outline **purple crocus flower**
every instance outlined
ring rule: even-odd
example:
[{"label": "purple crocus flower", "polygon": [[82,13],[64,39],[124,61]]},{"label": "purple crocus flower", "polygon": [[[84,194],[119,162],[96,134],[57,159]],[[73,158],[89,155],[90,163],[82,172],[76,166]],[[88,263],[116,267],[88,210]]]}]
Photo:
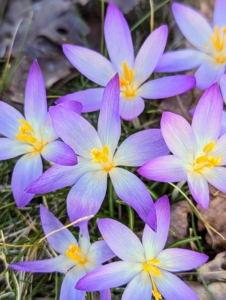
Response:
[{"label": "purple crocus flower", "polygon": [[161,128],[164,139],[170,150],[175,155],[164,156],[153,159],[148,162],[137,171],[146,178],[163,182],[174,182],[187,180],[191,194],[199,205],[207,210],[209,203],[209,193],[208,182],[221,191],[226,193],[225,178],[226,180],[226,168],[222,166],[226,165],[226,134],[218,138],[220,133],[222,116],[223,102],[218,85],[214,84],[204,92],[196,108],[191,125],[182,117],[173,113],[167,112],[163,113],[161,121]]},{"label": "purple crocus flower", "polygon": [[[149,35],[138,53],[135,60],[131,33],[125,18],[115,4],[111,3],[108,7],[104,27],[104,31],[106,43],[111,62],[98,53],[83,47],[66,44],[62,46],[64,53],[68,59],[81,73],[94,82],[102,86],[106,86],[110,79],[118,72],[120,76],[120,114],[123,119],[128,120],[132,120],[142,113],[144,109],[144,102],[143,98],[150,99],[161,99],[186,92],[195,86],[195,79],[191,76],[179,75],[157,79],[144,83],[150,76],[157,64],[165,48],[167,37],[167,26],[163,25]],[[73,100],[80,101],[83,105],[83,112],[89,112],[100,109],[104,88],[95,88],[73,93],[62,97],[55,103],[60,103],[64,101]]]},{"label": "purple crocus flower", "polygon": [[77,282],[76,288],[81,290],[92,291],[116,287],[123,285],[129,282],[122,296],[122,300],[148,300],[152,298],[152,294],[156,300],[162,299],[162,295],[166,300],[183,300],[188,299],[195,300],[200,298],[182,281],[176,276],[170,273],[173,272],[184,271],[193,269],[201,265],[207,261],[208,256],[194,251],[177,248],[167,249],[163,250],[168,235],[170,220],[170,208],[168,196],[164,196],[156,201],[157,227],[157,232],[155,232],[146,225],[143,232],[142,244],[135,234],[124,225],[112,219],[98,219],[98,225],[99,229],[105,241],[111,249],[122,261],[114,262],[103,266],[91,272]]},{"label": "purple crocus flower", "polygon": [[103,97],[98,123],[98,131],[92,125],[80,115],[74,112],[58,106],[51,108],[50,112],[52,119],[54,128],[62,139],[73,149],[78,156],[79,165],[67,167],[56,165],[49,169],[37,180],[28,187],[28,192],[40,193],[44,193],[74,184],[67,198],[67,209],[69,217],[73,221],[84,216],[95,214],[99,209],[102,203],[106,193],[107,183],[107,178],[109,174],[118,197],[134,208],[142,219],[154,229],[156,225],[155,218],[155,208],[151,197],[147,189],[140,179],[131,172],[119,167],[120,166],[140,166],[152,158],[167,154],[169,151],[162,137],[160,129],[151,129],[141,131],[132,135],[124,141],[116,151],[117,146],[121,133],[121,128],[119,112],[119,79],[117,74],[106,87]]},{"label": "purple crocus flower", "polygon": [[[62,285],[60,295],[60,300],[66,300],[70,299],[83,300],[85,299],[85,291],[80,291],[75,288],[76,282],[86,274],[98,267],[103,263],[114,257],[115,255],[108,246],[105,241],[97,241],[90,245],[89,233],[88,235],[87,225],[82,225],[80,228],[78,243],[73,235],[68,229],[64,229],[47,237],[48,242],[53,249],[61,255],[53,258],[41,260],[18,262],[9,265],[9,268],[18,271],[41,273],[57,272],[66,273]],[[48,209],[41,205],[40,206],[40,214],[42,226],[45,234],[46,235],[51,232],[59,229],[63,227],[63,225]],[[101,299],[111,300],[109,291],[104,290],[102,294],[106,296]]]},{"label": "purple crocus flower", "polygon": [[[6,160],[24,154],[18,161],[15,166],[12,176],[12,192],[18,207],[23,207],[30,202],[35,194],[24,193],[24,189],[32,182],[38,178],[42,173],[42,156],[47,160],[54,163],[71,166],[77,164],[77,158],[74,152],[69,146],[62,142],[55,140],[59,137],[54,130],[49,114],[47,112],[47,106],[45,86],[43,76],[36,60],[32,65],[28,77],[26,85],[24,106],[25,118],[21,113],[11,106],[1,101],[0,102],[0,133],[7,138],[0,138],[0,160]],[[70,108],[80,113],[82,108],[81,103],[71,102]]]},{"label": "purple crocus flower", "polygon": [[[198,50],[191,49],[168,52],[161,57],[155,70],[157,72],[173,72],[189,70],[194,68],[198,68],[195,74],[196,82],[197,87],[202,90],[208,88],[215,82],[219,82],[222,89],[226,90],[225,80],[220,81],[222,76],[225,72],[226,60],[226,17],[225,19],[226,11],[226,0],[216,0],[215,5],[213,22],[213,26],[209,25],[208,21],[197,11],[179,3],[174,3],[172,6],[172,10],[177,23],[183,34],[192,45],[198,49]],[[226,92],[223,99],[226,103]]]}]

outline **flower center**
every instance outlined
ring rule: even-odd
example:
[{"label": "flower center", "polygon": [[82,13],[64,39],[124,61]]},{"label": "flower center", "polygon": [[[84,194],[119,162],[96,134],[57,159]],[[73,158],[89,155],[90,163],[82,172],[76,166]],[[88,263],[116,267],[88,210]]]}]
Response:
[{"label": "flower center", "polygon": [[96,148],[92,149],[90,154],[93,159],[92,158],[92,162],[96,162],[101,164],[103,168],[104,171],[109,172],[113,167],[112,163],[109,162],[109,149],[107,145],[106,145],[101,149],[103,150],[97,150]]},{"label": "flower center", "polygon": [[23,142],[32,144],[35,152],[41,152],[44,146],[42,142],[37,141],[37,140],[33,135],[34,131],[32,127],[26,120],[20,119],[17,121],[23,125],[18,126],[19,132],[16,136],[17,138],[18,139]]},{"label": "flower center", "polygon": [[222,64],[226,62],[226,54],[224,50],[225,42],[226,31],[226,27],[221,28],[221,31],[220,31],[218,26],[215,26],[214,29],[214,31],[210,36],[212,43],[216,51],[215,58],[216,62],[220,64]]},{"label": "flower center", "polygon": [[204,155],[198,157],[192,166],[194,171],[200,174],[202,174],[203,169],[208,168],[213,168],[213,167],[221,164],[222,160],[222,159],[219,155],[219,157],[210,156],[206,155],[209,154],[214,148],[216,144],[214,141],[212,141],[206,145],[203,149]]},{"label": "flower center", "polygon": [[150,259],[152,260],[145,261],[143,264],[143,270],[149,273],[150,279],[151,277],[152,287],[152,292],[154,296],[155,300],[160,300],[163,298],[157,289],[156,285],[153,278],[153,274],[155,276],[161,276],[161,272],[159,268],[155,266],[155,264],[159,264],[161,262],[157,259]]},{"label": "flower center", "polygon": [[126,62],[123,62],[122,65],[123,72],[123,76],[120,76],[120,88],[121,90],[124,94],[126,98],[131,98],[135,96],[136,96],[136,88],[135,90],[132,84],[134,77],[134,72],[132,68],[128,68],[128,66]]},{"label": "flower center", "polygon": [[70,249],[66,250],[66,256],[71,259],[77,262],[81,265],[83,265],[88,262],[87,258],[82,255],[82,250],[77,246],[73,244],[70,244],[69,248]]}]

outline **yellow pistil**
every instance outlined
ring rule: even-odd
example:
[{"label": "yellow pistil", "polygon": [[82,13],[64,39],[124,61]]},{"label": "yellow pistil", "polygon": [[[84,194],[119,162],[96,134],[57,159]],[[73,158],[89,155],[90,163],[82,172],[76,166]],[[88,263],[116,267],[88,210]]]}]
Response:
[{"label": "yellow pistil", "polygon": [[18,139],[23,142],[29,143],[33,145],[34,152],[41,152],[44,146],[42,142],[37,141],[37,140],[33,135],[34,131],[32,127],[26,120],[20,119],[19,118],[18,122],[23,124],[24,125],[20,125],[18,129],[19,129],[19,133],[16,135],[17,139]]},{"label": "yellow pistil", "polygon": [[222,160],[222,159],[219,155],[219,157],[210,156],[206,155],[209,154],[214,148],[216,144],[214,141],[212,141],[206,145],[203,149],[203,151],[204,155],[198,157],[194,163],[193,164],[193,170],[198,173],[201,174],[202,174],[203,169],[208,168],[213,168],[213,167],[221,164]]},{"label": "yellow pistil", "polygon": [[81,249],[77,246],[73,244],[70,244],[70,245],[68,250],[66,250],[66,256],[71,259],[77,262],[82,265],[83,265],[88,262],[87,258],[85,257],[83,257]]},{"label": "yellow pistil", "polygon": [[123,62],[122,65],[123,72],[123,76],[120,76],[120,88],[121,90],[124,94],[126,98],[131,98],[135,96],[136,96],[136,88],[135,90],[133,86],[134,72],[132,68],[128,68],[128,66],[126,62]]},{"label": "yellow pistil", "polygon": [[96,162],[101,164],[104,171],[109,172],[113,167],[112,163],[109,162],[109,149],[107,145],[106,145],[101,149],[103,150],[97,150],[96,148],[92,149],[90,153],[92,158],[92,162]]},{"label": "yellow pistil", "polygon": [[225,41],[226,29],[225,27],[221,28],[221,31],[220,31],[218,26],[215,26],[214,29],[214,33],[211,34],[210,37],[213,45],[216,51],[215,59],[217,63],[222,64],[226,62],[226,54],[224,50],[225,45]]},{"label": "yellow pistil", "polygon": [[152,283],[152,292],[154,296],[155,300],[161,300],[162,298],[162,297],[157,288],[153,278],[153,274],[155,276],[161,276],[161,272],[159,268],[155,266],[155,264],[159,264],[161,262],[157,259],[150,259],[152,260],[145,261],[143,264],[143,270],[149,273],[150,278]]}]

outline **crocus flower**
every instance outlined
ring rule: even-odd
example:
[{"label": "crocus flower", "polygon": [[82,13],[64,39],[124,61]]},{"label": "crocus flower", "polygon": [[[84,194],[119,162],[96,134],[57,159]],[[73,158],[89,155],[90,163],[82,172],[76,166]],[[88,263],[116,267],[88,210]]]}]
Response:
[{"label": "crocus flower", "polygon": [[[47,237],[48,242],[53,249],[60,254],[56,257],[42,260],[17,262],[9,265],[9,268],[18,271],[41,273],[59,272],[66,274],[63,280],[60,295],[60,300],[66,300],[70,299],[83,300],[85,299],[85,291],[80,291],[75,288],[76,282],[86,274],[98,267],[103,263],[114,257],[115,255],[104,241],[98,241],[90,244],[89,234],[86,225],[82,225],[80,228],[78,243],[73,235],[68,229],[64,229]],[[63,225],[48,209],[41,205],[40,206],[40,214],[42,226],[45,234],[46,235],[51,232],[59,229],[63,227]],[[102,293],[106,296],[110,294],[105,289]],[[109,295],[102,300],[110,300]]]},{"label": "crocus flower", "polygon": [[132,135],[124,141],[116,152],[116,148],[121,134],[121,128],[119,112],[119,79],[117,74],[106,87],[103,97],[98,123],[98,131],[92,125],[80,115],[72,111],[57,106],[50,109],[54,128],[62,139],[73,149],[78,156],[78,165],[68,167],[56,165],[49,169],[37,180],[28,187],[27,192],[44,193],[74,184],[67,198],[67,211],[71,221],[76,220],[87,215],[96,214],[100,207],[106,194],[107,182],[108,173],[109,174],[118,197],[134,208],[142,219],[146,222],[153,228],[155,228],[155,211],[152,199],[147,189],[140,179],[131,172],[130,172],[118,166],[141,166],[151,158],[167,154],[169,151],[164,142],[160,129],[151,129],[141,131]]},{"label": "crocus flower", "polygon": [[[24,107],[25,117],[18,111],[11,106],[1,101],[0,102],[0,133],[7,138],[0,138],[0,160],[6,160],[24,154],[18,161],[15,166],[12,176],[12,192],[18,207],[22,207],[28,204],[35,194],[24,193],[24,189],[32,182],[38,178],[42,173],[42,156],[48,161],[64,165],[74,165],[78,162],[75,153],[69,146],[62,142],[55,140],[59,137],[54,130],[49,114],[47,112],[47,106],[45,86],[43,77],[37,61],[32,64],[26,85]],[[71,102],[70,108],[80,113],[82,108],[81,103]]]},{"label": "crocus flower", "polygon": [[124,225],[112,219],[98,219],[98,227],[105,241],[111,249],[122,261],[114,262],[101,267],[91,272],[77,282],[76,288],[81,290],[92,291],[116,287],[129,283],[126,288],[122,296],[122,300],[150,300],[153,294],[155,300],[159,300],[163,297],[167,300],[182,300],[189,299],[194,300],[199,299],[195,293],[182,281],[176,276],[170,273],[173,272],[184,271],[193,269],[206,262],[208,256],[194,251],[181,249],[182,248],[163,249],[167,239],[170,221],[170,208],[168,196],[164,196],[156,202],[157,226],[157,232],[152,231],[146,224],[143,232],[142,243],[134,233]]},{"label": "crocus flower", "polygon": [[[150,99],[160,99],[183,93],[189,90],[195,86],[195,82],[194,78],[190,76],[180,75],[162,78],[143,83],[149,78],[164,50],[167,38],[167,26],[163,25],[154,31],[149,35],[134,60],[134,52],[130,30],[126,21],[122,14],[117,7],[112,2],[108,7],[104,27],[104,31],[106,43],[111,62],[98,53],[83,47],[66,44],[62,46],[64,53],[68,59],[81,73],[94,82],[102,86],[106,86],[110,79],[118,72],[120,76],[120,114],[123,119],[128,120],[132,120],[144,111],[144,102],[143,98]],[[55,103],[60,103],[64,101],[73,100],[80,101],[83,105],[83,112],[89,112],[100,109],[104,88],[96,88],[74,93],[62,97]]]},{"label": "crocus flower", "polygon": [[226,187],[225,183],[226,175],[226,169],[222,166],[226,165],[226,135],[219,137],[221,126],[223,103],[218,85],[214,84],[204,92],[196,108],[191,125],[182,117],[173,113],[167,112],[163,113],[161,121],[161,128],[164,139],[170,150],[175,155],[164,156],[153,159],[142,166],[138,171],[144,177],[154,180],[164,182],[174,182],[187,180],[190,191],[193,197],[198,204],[205,209],[209,206],[209,193],[208,182],[221,191],[226,193]]},{"label": "crocus flower", "polygon": [[[226,90],[225,80],[221,82],[221,76],[225,73],[226,59],[226,17],[225,19],[226,11],[226,0],[216,0],[215,5],[213,21],[213,26],[211,26],[205,18],[198,12],[184,5],[175,2],[172,6],[172,10],[177,23],[182,33],[192,45],[199,50],[191,49],[186,49],[168,52],[161,57],[155,70],[157,72],[174,72],[188,70],[199,67],[198,68],[195,74],[196,84],[199,89],[206,89],[216,82],[220,83],[221,89],[224,88]],[[226,101],[226,93],[224,96],[224,101]]]}]

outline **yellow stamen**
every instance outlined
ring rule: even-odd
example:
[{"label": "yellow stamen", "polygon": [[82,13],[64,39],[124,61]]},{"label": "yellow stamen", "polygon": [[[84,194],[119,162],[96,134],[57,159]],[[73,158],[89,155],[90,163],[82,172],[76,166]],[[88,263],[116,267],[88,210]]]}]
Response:
[{"label": "yellow stamen", "polygon": [[82,265],[84,265],[88,260],[82,256],[82,252],[80,248],[77,246],[73,244],[70,244],[69,248],[70,249],[66,250],[66,256],[71,259],[77,262]]},{"label": "yellow stamen", "polygon": [[126,98],[131,98],[135,96],[136,94],[136,89],[134,89],[132,84],[134,77],[134,72],[132,68],[128,68],[128,66],[126,62],[123,62],[122,65],[123,72],[123,76],[120,76],[120,86],[121,90],[124,94]]},{"label": "yellow stamen", "polygon": [[161,300],[162,298],[162,297],[158,290],[157,289],[156,285],[153,278],[151,274],[149,273],[151,279],[153,290],[152,288],[152,292],[154,296],[155,300]]},{"label": "yellow stamen", "polygon": [[150,278],[152,283],[152,292],[155,299],[156,300],[161,300],[162,298],[162,297],[157,288],[153,278],[153,274],[155,276],[161,276],[161,272],[159,268],[154,265],[155,264],[159,264],[160,262],[159,260],[154,258],[154,259],[149,260],[144,262],[143,265],[143,270],[149,273]]},{"label": "yellow stamen", "polygon": [[207,154],[213,150],[216,144],[214,141],[212,141],[206,145],[203,149],[203,152]]},{"label": "yellow stamen", "polygon": [[109,172],[113,167],[112,163],[109,162],[109,149],[107,145],[106,145],[101,149],[103,150],[97,150],[96,148],[92,149],[90,154],[93,159],[92,158],[92,162],[96,162],[102,164],[103,170],[107,172]]},{"label": "yellow stamen", "polygon": [[225,41],[226,29],[225,27],[221,28],[221,31],[220,31],[218,26],[214,26],[214,31],[210,36],[212,43],[216,51],[215,55],[215,59],[218,64],[224,64],[226,61],[226,54],[224,50],[225,46]]}]

